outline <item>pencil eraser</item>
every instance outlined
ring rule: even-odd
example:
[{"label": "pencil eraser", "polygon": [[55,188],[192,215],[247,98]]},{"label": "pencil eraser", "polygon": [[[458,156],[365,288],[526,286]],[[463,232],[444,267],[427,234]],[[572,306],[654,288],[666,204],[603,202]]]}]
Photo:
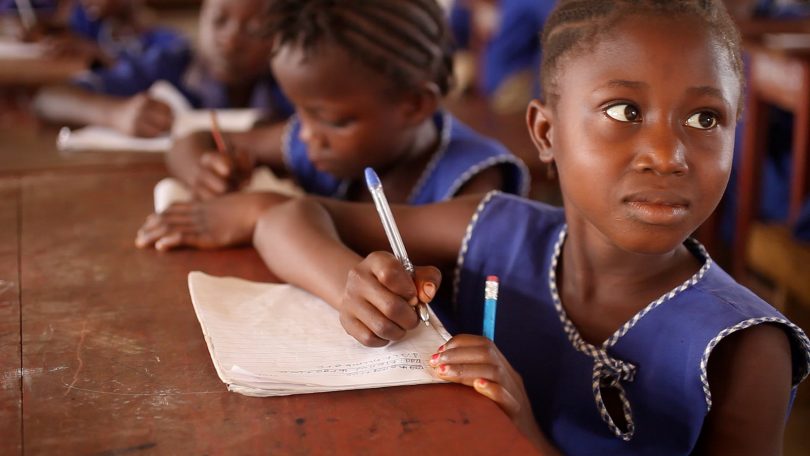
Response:
[{"label": "pencil eraser", "polygon": [[489,281],[498,282],[498,277],[493,275],[489,275],[488,277],[487,275],[486,281]]}]

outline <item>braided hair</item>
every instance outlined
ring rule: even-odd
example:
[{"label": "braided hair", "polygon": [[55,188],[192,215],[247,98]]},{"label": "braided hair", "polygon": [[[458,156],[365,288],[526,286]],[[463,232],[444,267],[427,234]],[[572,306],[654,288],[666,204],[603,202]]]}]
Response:
[{"label": "braided hair", "polygon": [[434,82],[442,95],[446,95],[450,88],[452,80],[452,39],[443,11],[435,0],[274,0],[269,3],[269,30],[275,41],[275,52],[288,45],[295,46],[302,50],[305,58],[320,46],[337,44],[368,68],[389,78],[397,90],[407,90],[416,88],[426,81]]},{"label": "braided hair", "polygon": [[687,16],[695,18],[714,35],[728,52],[733,69],[737,75],[741,89],[744,85],[740,35],[721,0],[560,0],[558,4],[547,20],[542,35],[541,91],[543,100],[553,105],[556,101],[558,76],[561,59],[589,49],[603,33],[623,18],[633,15],[660,16],[668,17]]}]

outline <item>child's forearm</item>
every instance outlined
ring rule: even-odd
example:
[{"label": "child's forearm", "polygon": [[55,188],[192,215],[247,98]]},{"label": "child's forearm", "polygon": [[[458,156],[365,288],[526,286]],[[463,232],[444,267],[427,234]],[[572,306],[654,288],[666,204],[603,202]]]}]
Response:
[{"label": "child's forearm", "polygon": [[43,88],[37,95],[34,102],[34,108],[40,117],[51,122],[72,125],[98,125],[114,128],[114,116],[124,103],[125,99],[93,93],[77,87],[65,86]]},{"label": "child's forearm", "polygon": [[257,126],[248,131],[229,134],[229,138],[236,148],[247,151],[254,159],[255,163],[260,163],[268,166],[277,174],[284,174],[285,168],[282,153],[282,138],[286,122],[275,123]]},{"label": "child's forearm", "polygon": [[335,227],[327,211],[315,201],[307,198],[299,198],[265,211],[259,219],[254,232],[253,243],[267,266],[280,280],[300,287],[320,297],[338,310],[344,291],[348,273],[363,258],[342,243]]}]

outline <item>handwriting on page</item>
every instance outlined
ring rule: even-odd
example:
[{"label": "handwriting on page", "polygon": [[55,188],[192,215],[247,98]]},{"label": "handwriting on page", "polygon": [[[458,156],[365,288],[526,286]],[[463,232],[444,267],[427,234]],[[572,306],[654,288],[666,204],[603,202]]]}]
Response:
[{"label": "handwriting on page", "polygon": [[312,369],[300,370],[282,370],[277,372],[283,374],[302,374],[306,375],[319,374],[337,374],[351,376],[363,375],[382,372],[387,372],[399,369],[410,370],[425,370],[417,352],[401,353],[389,355],[383,358],[379,358],[368,361],[348,363],[339,363],[331,365],[326,365]]},{"label": "handwriting on page", "polygon": [[233,278],[215,278],[195,271],[188,276],[192,300],[218,374],[232,391],[258,396],[279,395],[442,382],[426,366],[426,361],[449,336],[438,321],[429,327],[421,325],[407,333],[403,339],[380,348],[365,347],[348,335],[340,325],[337,312],[326,303],[304,291],[288,285],[255,283]]}]

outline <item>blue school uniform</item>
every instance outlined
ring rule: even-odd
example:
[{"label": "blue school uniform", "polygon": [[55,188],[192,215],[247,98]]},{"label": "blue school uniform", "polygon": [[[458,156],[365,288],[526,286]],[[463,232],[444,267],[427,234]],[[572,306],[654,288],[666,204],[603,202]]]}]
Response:
[{"label": "blue school uniform", "polygon": [[[470,225],[459,258],[455,284],[455,310],[463,332],[480,333],[485,277],[497,274],[500,282],[494,341],[514,368],[521,374],[538,423],[549,439],[565,454],[625,455],[630,454],[689,454],[694,451],[705,418],[712,405],[706,369],[710,353],[719,341],[733,332],[764,323],[780,325],[790,337],[793,355],[793,392],[807,374],[810,363],[810,343],[803,331],[720,269],[695,240],[685,244],[704,264],[695,275],[639,312],[602,344],[597,346],[585,342],[567,316],[557,294],[556,269],[566,230],[563,209],[493,192],[483,200]],[[616,388],[622,401],[627,427],[620,429],[609,415],[601,398],[605,387]]]},{"label": "blue school uniform", "polygon": [[291,105],[270,73],[260,78],[254,86],[247,106],[233,106],[229,100],[226,86],[210,76],[193,56],[191,49],[186,44],[178,44],[174,46],[149,49],[140,56],[123,56],[113,67],[84,73],[73,81],[77,85],[91,91],[116,96],[130,96],[148,90],[155,81],[164,80],[175,86],[188,100],[194,108],[211,108],[215,109],[245,107],[261,109],[270,117],[285,118],[291,114],[293,110]]},{"label": "blue school uniform", "polygon": [[[441,136],[440,144],[408,198],[407,203],[414,205],[427,204],[452,198],[464,184],[483,171],[492,167],[500,167],[504,172],[504,191],[516,194],[527,195],[530,179],[528,170],[521,160],[509,152],[503,145],[492,139],[481,136],[448,113],[439,112],[432,118]],[[297,182],[307,193],[344,199],[351,183],[350,179],[343,180],[324,172],[318,171],[308,157],[307,146],[299,137],[301,126],[300,121],[295,116],[290,119],[283,141],[283,154],[289,172]]]},{"label": "blue school uniform", "polygon": [[[535,75],[540,65],[540,35],[544,22],[557,2],[551,0],[501,0],[498,4],[501,25],[485,46],[482,58],[482,88],[485,94],[491,96],[507,78],[522,71],[529,70]],[[462,2],[455,1],[450,12],[450,23],[457,43],[463,48],[468,47],[470,39],[470,12]],[[539,81],[535,81],[535,93],[539,92]]]},{"label": "blue school uniform", "polygon": [[124,55],[136,57],[151,49],[158,48],[181,46],[187,45],[186,39],[172,29],[161,27],[152,27],[138,35],[129,35],[122,37],[114,37],[109,22],[101,19],[91,19],[81,5],[77,5],[72,9],[69,23],[70,29],[79,36],[97,43],[104,53],[112,58],[118,58]]}]

